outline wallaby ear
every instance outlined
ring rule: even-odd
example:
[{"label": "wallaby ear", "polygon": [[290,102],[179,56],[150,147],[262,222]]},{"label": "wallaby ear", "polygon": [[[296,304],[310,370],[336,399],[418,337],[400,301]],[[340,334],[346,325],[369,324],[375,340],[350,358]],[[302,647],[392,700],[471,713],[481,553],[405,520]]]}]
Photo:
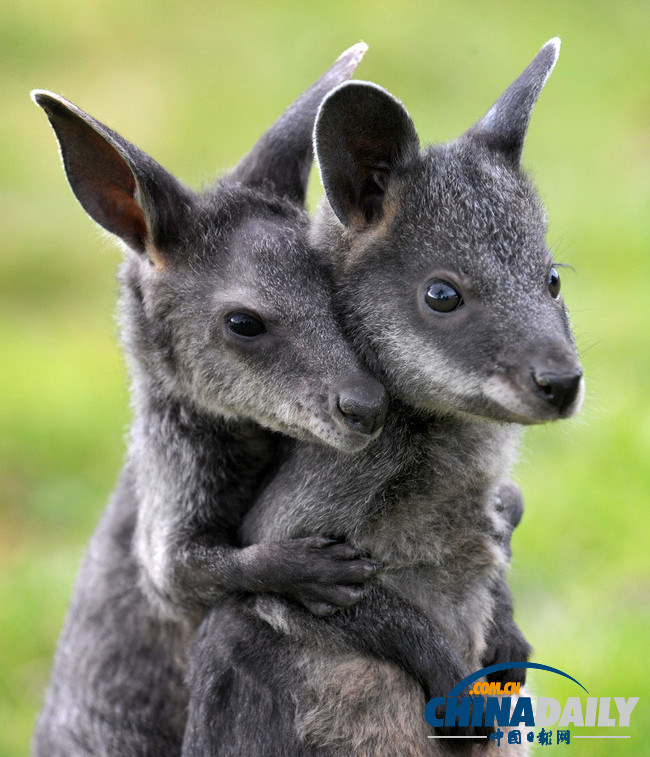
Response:
[{"label": "wallaby ear", "polygon": [[90,216],[103,227],[123,240],[136,252],[148,255],[157,268],[164,266],[164,250],[178,238],[183,213],[190,201],[190,193],[172,176],[146,154],[60,96],[43,90],[33,90],[32,95],[34,102],[44,109],[57,137],[67,178],[76,197]]},{"label": "wallaby ear", "polygon": [[338,85],[350,78],[367,50],[366,43],[359,43],[345,51],[327,71],[307,90],[292,103],[282,115],[261,137],[250,152],[246,155],[229,175],[231,179],[254,187],[267,182],[271,182],[277,193],[304,205],[313,155],[312,134],[317,111],[325,95]]},{"label": "wallaby ear", "polygon": [[314,134],[315,149],[323,185],[330,205],[343,225],[361,228],[378,220],[382,216],[384,196],[390,179],[417,158],[419,151],[419,140],[410,116],[402,104],[384,89],[370,82],[354,81],[341,85],[325,98],[317,116]]},{"label": "wallaby ear", "polygon": [[532,111],[544,85],[551,73],[559,56],[560,46],[560,38],[553,38],[546,43],[527,67],[499,98],[482,119],[467,132],[467,136],[483,141],[493,150],[503,154],[511,163],[518,165],[520,161],[525,137]]}]

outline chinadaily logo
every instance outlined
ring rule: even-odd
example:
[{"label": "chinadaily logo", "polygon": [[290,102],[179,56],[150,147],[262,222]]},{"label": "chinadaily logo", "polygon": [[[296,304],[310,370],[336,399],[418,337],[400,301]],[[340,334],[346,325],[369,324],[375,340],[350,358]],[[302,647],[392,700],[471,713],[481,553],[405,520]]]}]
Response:
[{"label": "chinadaily logo", "polygon": [[[628,739],[631,717],[640,697],[591,697],[586,688],[573,677],[558,669],[537,663],[525,662],[512,662],[489,666],[477,671],[461,681],[446,696],[431,699],[426,706],[424,715],[427,723],[438,731],[430,739],[487,739],[499,746],[506,744],[570,745],[576,739]],[[544,696],[529,697],[524,688],[520,696],[520,682],[489,682],[484,679],[491,674],[515,668],[531,668],[562,676],[581,688],[585,694],[568,697],[562,701]],[[588,734],[584,732],[585,727],[591,729]]]}]

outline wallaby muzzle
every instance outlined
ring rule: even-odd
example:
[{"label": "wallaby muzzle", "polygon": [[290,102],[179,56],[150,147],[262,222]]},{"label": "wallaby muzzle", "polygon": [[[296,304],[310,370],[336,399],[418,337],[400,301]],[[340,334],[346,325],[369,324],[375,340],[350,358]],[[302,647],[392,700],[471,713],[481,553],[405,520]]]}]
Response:
[{"label": "wallaby muzzle", "polygon": [[533,371],[532,376],[538,395],[548,402],[558,413],[560,417],[565,417],[575,411],[572,407],[576,402],[581,385],[582,375],[582,369],[579,367],[564,373],[544,372],[538,372]]},{"label": "wallaby muzzle", "polygon": [[378,435],[384,425],[388,404],[388,397],[382,385],[374,379],[364,378],[339,389],[332,398],[334,406],[334,414],[346,427],[363,435],[372,436]]},{"label": "wallaby muzzle", "polygon": [[520,416],[520,423],[541,423],[570,417],[578,411],[581,405],[584,393],[583,370],[572,348],[560,349],[557,345],[551,353],[530,355],[508,368],[502,375],[505,382],[500,393],[500,398],[493,395],[504,407]]}]

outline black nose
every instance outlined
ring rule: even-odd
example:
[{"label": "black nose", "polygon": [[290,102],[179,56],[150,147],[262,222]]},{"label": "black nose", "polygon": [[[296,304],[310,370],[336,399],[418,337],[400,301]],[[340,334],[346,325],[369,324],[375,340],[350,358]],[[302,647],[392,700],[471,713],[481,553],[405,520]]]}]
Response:
[{"label": "black nose", "polygon": [[559,374],[548,372],[533,373],[533,378],[539,394],[561,414],[567,410],[574,402],[578,393],[582,376],[582,369],[576,369],[566,374]]},{"label": "black nose", "polygon": [[383,426],[386,416],[388,400],[385,390],[379,382],[371,379],[364,379],[339,390],[336,399],[336,407],[346,425],[350,428],[363,434],[370,435],[377,433]]}]

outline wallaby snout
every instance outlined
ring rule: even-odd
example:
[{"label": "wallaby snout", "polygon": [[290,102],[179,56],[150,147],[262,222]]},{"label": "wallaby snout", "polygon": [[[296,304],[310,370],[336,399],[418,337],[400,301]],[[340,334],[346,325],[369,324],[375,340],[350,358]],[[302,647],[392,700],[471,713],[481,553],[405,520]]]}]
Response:
[{"label": "wallaby snout", "polygon": [[[510,419],[517,418],[518,422],[526,424],[541,423],[571,417],[580,409],[584,393],[583,371],[576,354],[570,346],[562,350],[556,345],[555,351],[540,354],[536,352],[527,356],[524,351],[522,358],[509,366],[498,371],[484,383],[485,396],[497,403]],[[516,350],[510,349],[516,356]]]},{"label": "wallaby snout", "polygon": [[337,390],[333,397],[335,412],[347,427],[364,435],[369,436],[377,435],[381,430],[385,421],[388,404],[387,395],[382,385],[374,379],[364,378]]},{"label": "wallaby snout", "polygon": [[564,372],[540,371],[533,370],[532,377],[538,395],[544,399],[551,407],[557,411],[560,417],[567,417],[577,410],[578,398],[582,383],[582,369],[579,367],[569,368]]}]

